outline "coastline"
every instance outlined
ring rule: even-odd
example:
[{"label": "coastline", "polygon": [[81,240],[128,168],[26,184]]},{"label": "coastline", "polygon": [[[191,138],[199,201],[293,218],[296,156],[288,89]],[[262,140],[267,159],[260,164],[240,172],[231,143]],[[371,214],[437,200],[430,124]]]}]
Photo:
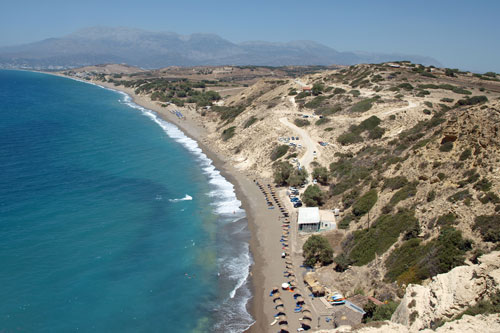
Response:
[{"label": "coastline", "polygon": [[[271,288],[267,284],[263,269],[266,263],[264,254],[266,247],[259,238],[258,234],[269,218],[268,214],[262,214],[262,212],[267,213],[267,207],[261,193],[255,184],[251,175],[247,175],[236,169],[229,163],[226,157],[210,148],[204,138],[207,130],[193,120],[182,120],[170,113],[168,108],[163,108],[145,96],[137,95],[132,89],[121,86],[117,87],[106,82],[97,82],[80,80],[58,73],[42,72],[46,74],[54,75],[100,86],[112,90],[127,94],[131,98],[133,103],[155,112],[161,119],[175,125],[187,136],[196,141],[200,149],[212,162],[214,166],[229,183],[233,184],[236,196],[242,202],[242,208],[245,212],[251,237],[249,242],[250,252],[253,260],[248,278],[251,288],[252,296],[246,305],[247,310],[255,321],[245,332],[268,332],[270,327],[266,324],[273,316],[266,316],[264,309],[264,300],[265,288]],[[258,179],[262,182],[267,180]]]}]

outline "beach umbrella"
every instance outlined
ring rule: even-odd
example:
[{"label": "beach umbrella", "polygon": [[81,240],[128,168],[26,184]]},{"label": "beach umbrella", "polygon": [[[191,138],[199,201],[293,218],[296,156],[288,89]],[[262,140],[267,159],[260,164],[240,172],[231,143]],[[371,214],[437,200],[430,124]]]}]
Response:
[{"label": "beach umbrella", "polygon": [[273,296],[276,298],[280,297],[281,295],[279,291],[275,291],[277,292],[274,292]]},{"label": "beach umbrella", "polygon": [[275,299],[274,303],[277,305],[283,305],[283,300],[282,302],[281,298],[277,298],[279,299]]},{"label": "beach umbrella", "polygon": [[309,319],[307,320],[312,321],[312,318],[306,315],[303,315],[302,320],[304,320]]},{"label": "beach umbrella", "polygon": [[285,282],[286,283],[284,283],[281,285],[282,289],[288,289],[289,288],[289,284]]},{"label": "beach umbrella", "polygon": [[284,306],[282,305],[279,305],[275,306],[275,309],[281,312],[282,311],[284,311]]},{"label": "beach umbrella", "polygon": [[279,300],[281,300],[280,296],[276,296],[273,298],[273,302],[275,303]]},{"label": "beach umbrella", "polygon": [[302,309],[302,314],[309,317],[311,316],[311,312],[310,310],[306,310]]},{"label": "beach umbrella", "polygon": [[293,264],[291,260],[285,260],[285,263],[288,264],[292,265]]},{"label": "beach umbrella", "polygon": [[299,304],[304,304],[305,302],[303,297],[301,296],[300,296],[296,298],[296,303]]},{"label": "beach umbrella", "polygon": [[294,299],[295,299],[300,296],[303,296],[299,293],[296,293],[293,295]]},{"label": "beach umbrella", "polygon": [[284,315],[285,316],[287,315],[283,312],[278,312],[274,317],[279,319],[279,317]]},{"label": "beach umbrella", "polygon": [[283,321],[287,321],[287,317],[286,314],[282,313],[284,314],[279,315],[278,319],[280,322]]},{"label": "beach umbrella", "polygon": [[289,329],[287,324],[283,323],[284,324],[280,324],[280,326],[281,332],[286,331],[287,333]]},{"label": "beach umbrella", "polygon": [[311,328],[311,322],[308,320],[303,320],[301,324],[302,328],[306,330],[312,329]]},{"label": "beach umbrella", "polygon": [[275,285],[272,289],[273,294],[274,293],[279,292],[279,288],[276,286]]}]

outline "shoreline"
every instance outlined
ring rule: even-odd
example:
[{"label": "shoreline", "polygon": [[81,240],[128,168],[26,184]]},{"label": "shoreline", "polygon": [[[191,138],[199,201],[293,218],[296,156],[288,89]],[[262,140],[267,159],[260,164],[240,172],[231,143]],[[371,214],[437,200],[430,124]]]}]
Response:
[{"label": "shoreline", "polygon": [[[225,179],[233,185],[236,196],[242,203],[242,208],[245,212],[248,223],[248,228],[251,234],[249,244],[252,261],[248,278],[250,283],[252,296],[248,301],[246,305],[247,310],[254,319],[254,323],[243,332],[267,332],[270,328],[266,324],[271,318],[265,315],[264,311],[265,277],[262,271],[266,263],[264,253],[265,245],[259,240],[258,233],[261,226],[256,211],[261,210],[267,210],[260,192],[249,175],[243,174],[228,163],[227,158],[209,148],[203,139],[207,131],[193,120],[182,120],[170,113],[168,108],[162,108],[147,97],[138,95],[131,89],[121,86],[117,87],[106,82],[98,82],[81,80],[58,73],[42,72],[41,73],[58,76],[104,87],[104,88],[127,94],[135,104],[155,112],[161,119],[175,125],[187,136],[196,141],[199,147]],[[262,182],[267,180],[258,179]]]}]

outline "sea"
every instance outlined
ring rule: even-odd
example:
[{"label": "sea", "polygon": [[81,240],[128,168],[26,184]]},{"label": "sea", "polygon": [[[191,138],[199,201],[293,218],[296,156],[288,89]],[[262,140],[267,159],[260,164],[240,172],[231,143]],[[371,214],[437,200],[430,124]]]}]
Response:
[{"label": "sea", "polygon": [[172,124],[162,120],[153,112],[133,103],[128,95],[96,85],[51,75],[26,71],[0,70],[0,332],[242,332],[255,322],[246,308],[252,296],[248,277],[252,259],[249,249],[249,234],[245,212],[235,194],[234,186],[225,179],[193,140]]}]

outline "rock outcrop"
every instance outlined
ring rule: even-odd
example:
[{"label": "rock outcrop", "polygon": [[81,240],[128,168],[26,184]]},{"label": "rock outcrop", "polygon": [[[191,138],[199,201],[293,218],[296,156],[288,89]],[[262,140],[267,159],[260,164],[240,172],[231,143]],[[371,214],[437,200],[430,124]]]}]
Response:
[{"label": "rock outcrop", "polygon": [[391,318],[392,322],[402,324],[414,331],[429,328],[435,323],[444,320],[450,320],[469,307],[474,305],[480,300],[486,299],[500,289],[500,252],[496,251],[481,257],[479,265],[463,266],[458,267],[445,274],[436,275],[427,286],[415,285],[409,285],[399,306]]}]

